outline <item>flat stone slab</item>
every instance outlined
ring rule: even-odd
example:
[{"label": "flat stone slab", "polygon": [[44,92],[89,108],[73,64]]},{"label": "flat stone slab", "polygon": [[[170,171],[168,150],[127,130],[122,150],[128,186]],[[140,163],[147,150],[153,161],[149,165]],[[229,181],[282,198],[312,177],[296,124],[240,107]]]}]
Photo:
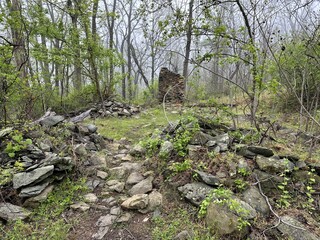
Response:
[{"label": "flat stone slab", "polygon": [[59,115],[55,115],[57,116],[50,116],[46,118],[41,120],[40,123],[43,126],[47,126],[49,127],[54,126],[58,124],[64,120],[65,118],[66,117]]},{"label": "flat stone slab", "polygon": [[52,175],[54,168],[53,164],[48,166],[42,167],[29,172],[24,172],[18,173],[13,176],[13,188],[16,189],[20,188],[21,187],[30,185],[30,184],[39,182]]},{"label": "flat stone slab", "polygon": [[139,194],[143,194],[147,193],[151,191],[153,187],[152,180],[153,182],[153,177],[151,176],[134,185],[128,192],[130,196],[136,195]]},{"label": "flat stone slab", "polygon": [[38,185],[30,187],[23,188],[19,194],[19,197],[32,197],[40,194],[50,183],[50,181],[46,181],[45,183]]},{"label": "flat stone slab", "polygon": [[10,203],[6,203],[2,202],[1,204],[0,202],[0,218],[6,220],[6,221],[10,221],[23,220],[30,216],[31,212],[24,208],[19,206],[14,205]]},{"label": "flat stone slab", "polygon": [[207,197],[213,188],[203,183],[199,182],[195,182],[193,183],[189,183],[183,186],[179,187],[178,188],[179,192],[188,200],[192,203],[197,206],[199,206],[203,200]]},{"label": "flat stone slab", "polygon": [[211,174],[206,173],[201,171],[196,170],[193,172],[195,172],[200,180],[207,184],[211,186],[219,186],[220,182],[219,178],[215,176],[214,176]]}]

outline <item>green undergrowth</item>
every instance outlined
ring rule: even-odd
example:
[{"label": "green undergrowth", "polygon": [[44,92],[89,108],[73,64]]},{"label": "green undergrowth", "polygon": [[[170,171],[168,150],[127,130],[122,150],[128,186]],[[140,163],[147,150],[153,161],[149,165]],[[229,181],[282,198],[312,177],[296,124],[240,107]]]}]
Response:
[{"label": "green undergrowth", "polygon": [[174,211],[167,215],[162,215],[153,219],[152,224],[152,240],[170,240],[174,239],[179,233],[185,230],[188,231],[189,237],[188,239],[197,240],[215,240],[219,239],[211,235],[206,227],[200,222],[196,222],[192,221],[189,213],[184,209],[178,208],[174,210]]},{"label": "green undergrowth", "polygon": [[28,220],[24,221],[19,220],[15,222],[9,222],[5,225],[0,225],[0,231],[3,236],[1,239],[6,240],[40,240],[45,239],[56,240],[67,239],[68,233],[72,226],[76,221],[76,220],[64,217],[63,214],[68,207],[75,202],[80,200],[83,193],[87,191],[84,178],[76,180],[68,178],[59,183],[49,195],[46,201],[42,202],[38,207],[32,209],[32,214]]},{"label": "green undergrowth", "polygon": [[93,123],[91,119],[86,122],[95,124],[98,128],[99,133],[105,137],[113,139],[118,140],[125,137],[127,139],[133,142],[139,142],[139,140],[151,134],[158,128],[164,127],[168,124],[168,120],[173,121],[178,120],[179,116],[178,112],[167,111],[166,115],[161,108],[155,108],[144,111],[138,115],[128,118],[122,118],[116,117],[104,118],[96,119]]}]

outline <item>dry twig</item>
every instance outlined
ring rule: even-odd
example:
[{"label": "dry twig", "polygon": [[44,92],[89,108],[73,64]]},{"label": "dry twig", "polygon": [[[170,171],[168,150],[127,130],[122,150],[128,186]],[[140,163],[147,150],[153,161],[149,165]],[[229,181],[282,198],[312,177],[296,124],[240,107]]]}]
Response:
[{"label": "dry twig", "polygon": [[265,239],[268,239],[265,234],[266,231],[273,229],[277,227],[282,223],[294,228],[297,229],[305,231],[307,229],[296,226],[295,226],[283,220],[282,219],[274,210],[270,203],[269,198],[263,193],[260,182],[261,182],[258,178],[256,174],[255,176],[259,189],[260,194],[264,197],[270,210],[273,214],[278,220],[278,222],[273,226],[264,230],[263,233],[263,237],[264,235]]}]

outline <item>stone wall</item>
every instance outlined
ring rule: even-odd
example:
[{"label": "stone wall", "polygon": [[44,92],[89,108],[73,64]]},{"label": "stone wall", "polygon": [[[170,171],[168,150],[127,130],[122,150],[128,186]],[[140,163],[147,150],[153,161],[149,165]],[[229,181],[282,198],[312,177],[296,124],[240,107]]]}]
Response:
[{"label": "stone wall", "polygon": [[164,68],[161,69],[159,76],[159,94],[158,96],[159,102],[163,102],[164,97],[165,95],[165,100],[166,102],[177,103],[182,103],[184,100],[184,77],[179,74],[175,73],[164,67]]}]

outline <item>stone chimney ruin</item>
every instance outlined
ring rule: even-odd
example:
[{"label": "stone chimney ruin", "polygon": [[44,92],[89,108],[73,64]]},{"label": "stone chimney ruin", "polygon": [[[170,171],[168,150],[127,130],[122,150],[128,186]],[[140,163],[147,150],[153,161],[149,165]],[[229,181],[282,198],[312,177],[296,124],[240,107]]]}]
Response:
[{"label": "stone chimney ruin", "polygon": [[160,71],[159,76],[159,92],[158,96],[159,102],[163,102],[165,96],[165,102],[176,103],[182,103],[184,100],[184,77],[177,73],[171,71],[167,68],[163,67]]}]

